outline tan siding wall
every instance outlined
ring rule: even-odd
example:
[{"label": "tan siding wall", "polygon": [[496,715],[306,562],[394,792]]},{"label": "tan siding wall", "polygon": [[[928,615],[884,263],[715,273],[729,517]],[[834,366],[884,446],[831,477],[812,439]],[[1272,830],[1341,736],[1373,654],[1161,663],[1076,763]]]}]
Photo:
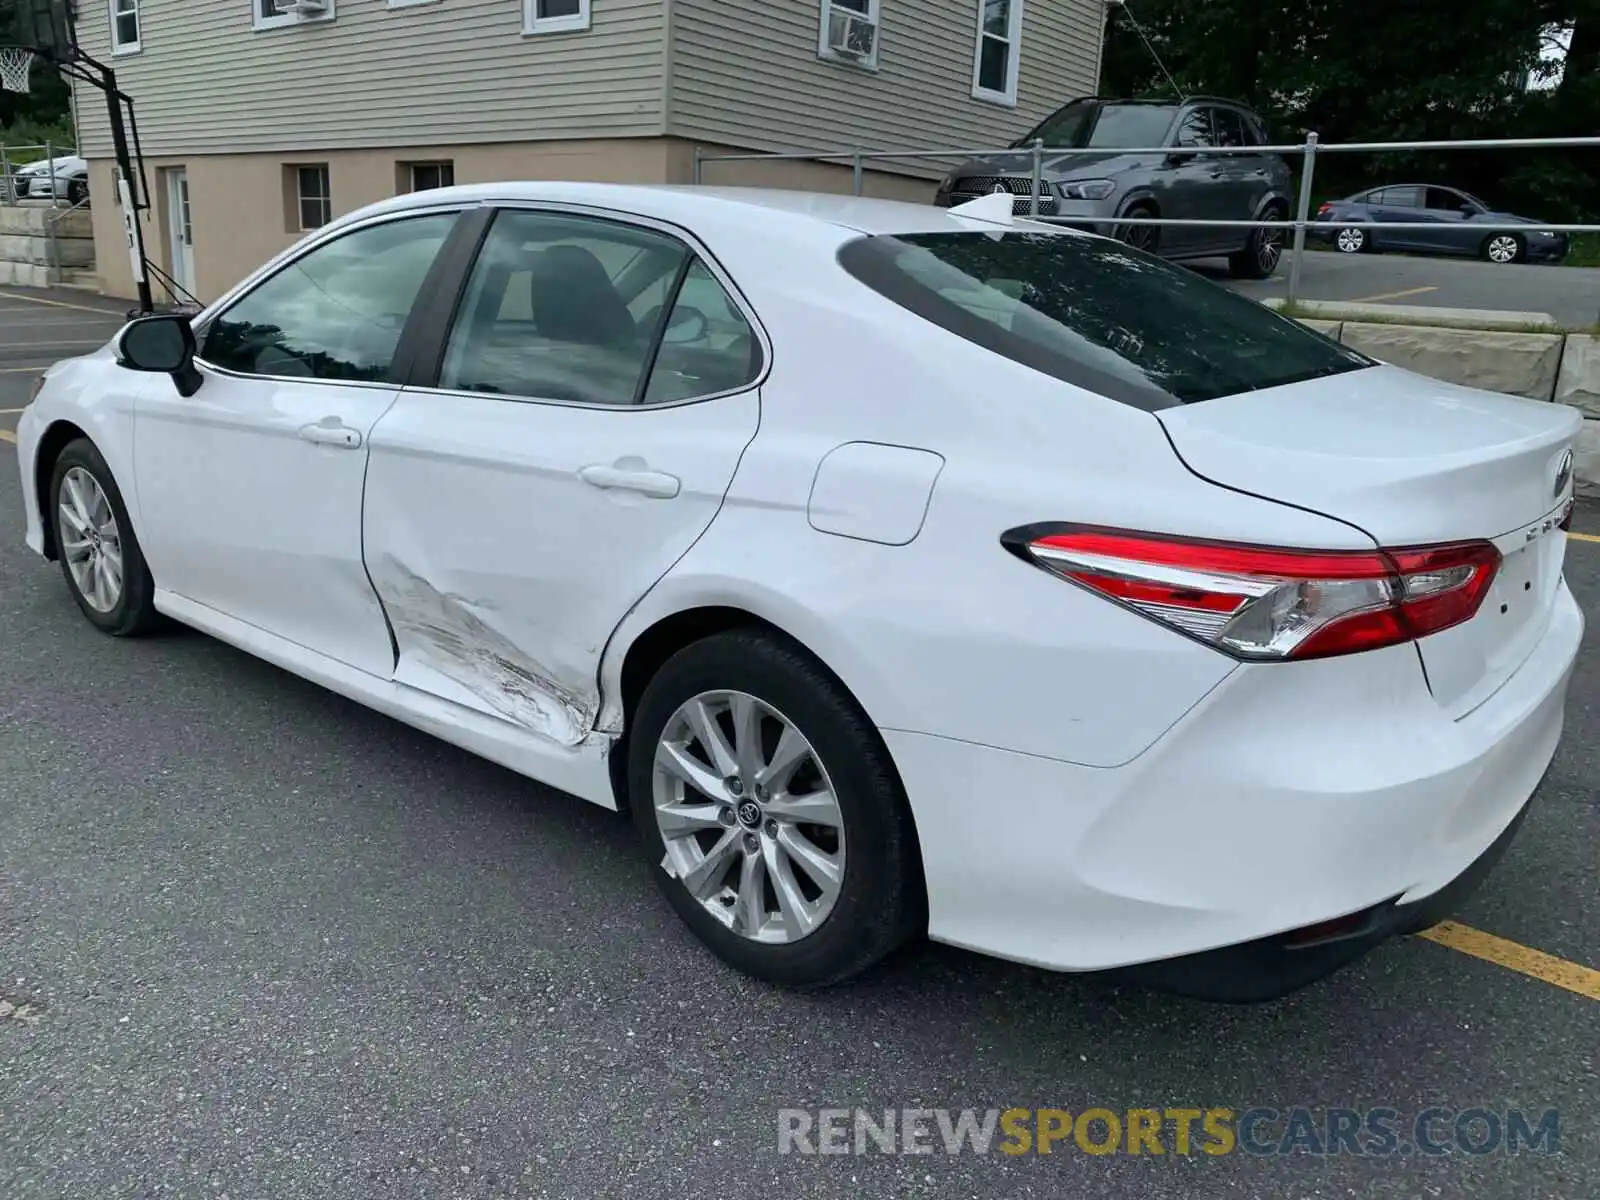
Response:
[{"label": "tan siding wall", "polygon": [[[664,38],[663,0],[593,0],[593,25],[586,31],[523,37],[521,0],[455,0],[390,10],[383,0],[336,0],[336,20],[255,32],[251,26],[251,0],[143,0],[142,53],[111,59],[106,0],[82,2],[78,38],[89,54],[115,67],[121,86],[134,98],[144,150],[148,156],[286,149],[296,151],[438,142],[451,145],[531,139],[649,136],[662,132]],[[79,87],[80,138],[88,157],[110,155],[106,110],[97,93]]]},{"label": "tan siding wall", "polygon": [[[1013,109],[971,97],[977,0],[882,0],[878,71],[874,72],[817,58],[819,10],[817,0],[672,0],[672,86],[667,129],[672,135],[764,150],[816,150],[1003,146],[1067,100],[1096,91],[1103,17],[1100,0],[1025,0],[1017,104]],[[731,164],[715,176],[708,165],[705,182],[720,182],[737,169]]]},{"label": "tan siding wall", "polygon": [[[523,179],[576,179],[624,183],[660,183],[669,179],[671,149],[663,139],[618,139],[461,147],[409,146],[378,150],[316,153],[152,156],[145,163],[153,204],[145,219],[146,254],[165,271],[172,263],[165,168],[184,167],[188,177],[197,295],[210,301],[302,236],[288,228],[284,188],[285,164],[326,162],[329,171],[334,217],[396,194],[398,162],[453,160],[457,184]],[[119,212],[114,204],[92,205],[97,271],[104,294],[132,299],[134,288]],[[90,161],[92,194],[114,194],[112,162],[107,158]],[[152,280],[158,301],[165,296]]]}]

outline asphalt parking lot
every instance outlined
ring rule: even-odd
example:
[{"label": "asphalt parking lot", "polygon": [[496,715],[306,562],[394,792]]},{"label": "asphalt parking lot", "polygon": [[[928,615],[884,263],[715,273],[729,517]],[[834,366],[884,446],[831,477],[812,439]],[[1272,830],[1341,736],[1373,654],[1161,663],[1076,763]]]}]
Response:
[{"label": "asphalt parking lot", "polygon": [[[530,783],[194,633],[123,642],[96,635],[75,611],[57,571],[21,546],[20,486],[7,440],[0,443],[0,1195],[10,1200],[171,1196],[279,1200],[307,1197],[940,1197],[1507,1197],[1566,1200],[1600,1195],[1600,878],[1600,647],[1591,631],[1572,688],[1565,741],[1521,835],[1451,933],[1393,943],[1324,983],[1266,1007],[1222,1007],[1017,967],[938,947],[916,945],[862,982],[803,996],[757,986],[712,961],[665,906],[623,820]],[[1392,1154],[1280,1152],[1273,1125],[1253,1143],[1268,1152],[1095,1154],[1067,1138],[1049,1154],[946,1153],[936,1132],[930,1155],[779,1153],[780,1110],[825,1108],[1279,1110],[1396,1110],[1402,1130],[1425,1110],[1558,1113],[1558,1141],[1533,1150],[1427,1154],[1402,1136]],[[118,318],[0,292],[0,439],[13,428],[38,364],[102,342]],[[1600,623],[1600,504],[1581,508],[1567,572],[1593,628]]]},{"label": "asphalt parking lot", "polygon": [[[1305,253],[1299,297],[1306,300],[1349,301],[1546,313],[1566,327],[1583,328],[1600,324],[1600,269],[1528,264],[1503,266],[1463,259],[1392,254],[1348,256],[1320,250]],[[1287,296],[1290,265],[1287,256],[1271,280],[1252,282],[1227,280],[1225,264],[1198,264],[1199,271],[1258,299]]]}]

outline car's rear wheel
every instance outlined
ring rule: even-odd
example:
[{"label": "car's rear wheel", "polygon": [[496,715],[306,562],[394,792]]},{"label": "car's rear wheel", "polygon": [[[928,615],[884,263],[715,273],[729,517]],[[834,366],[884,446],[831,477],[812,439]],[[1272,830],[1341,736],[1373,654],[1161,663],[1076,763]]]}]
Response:
[{"label": "car's rear wheel", "polygon": [[[1153,254],[1159,253],[1162,227],[1150,225],[1122,225],[1117,228],[1117,238],[1134,248]],[[1122,216],[1127,218],[1159,219],[1159,211],[1154,205],[1147,202],[1133,204]]]},{"label": "car's rear wheel", "polygon": [[153,629],[161,622],[153,602],[154,586],[118,487],[99,450],[87,439],[79,438],[65,446],[54,464],[49,490],[50,514],[59,562],[68,587],[84,616],[97,628],[114,636],[135,636]]},{"label": "car's rear wheel", "polygon": [[639,701],[628,737],[629,803],[650,862],[671,905],[709,948],[730,965],[765,981],[792,986],[820,986],[841,981],[871,966],[902,943],[923,922],[920,874],[910,813],[888,754],[874,728],[842,685],[800,648],[761,632],[743,631],[715,635],[682,649],[657,672]]},{"label": "car's rear wheel", "polygon": [[75,206],[82,203],[88,197],[88,186],[86,180],[73,180],[68,183],[67,197],[70,203]]},{"label": "car's rear wheel", "polygon": [[1356,227],[1342,227],[1335,232],[1332,243],[1339,252],[1347,254],[1357,254],[1369,251],[1371,244],[1366,231]]},{"label": "car's rear wheel", "polygon": [[1490,235],[1482,245],[1480,253],[1485,260],[1499,264],[1510,264],[1522,261],[1526,255],[1525,243],[1515,234],[1502,233]]},{"label": "car's rear wheel", "polygon": [[[1263,280],[1271,277],[1281,262],[1284,244],[1284,228],[1254,227],[1245,246],[1228,258],[1230,276],[1242,279]],[[1288,213],[1281,205],[1272,204],[1260,215],[1262,220],[1283,221]]]}]

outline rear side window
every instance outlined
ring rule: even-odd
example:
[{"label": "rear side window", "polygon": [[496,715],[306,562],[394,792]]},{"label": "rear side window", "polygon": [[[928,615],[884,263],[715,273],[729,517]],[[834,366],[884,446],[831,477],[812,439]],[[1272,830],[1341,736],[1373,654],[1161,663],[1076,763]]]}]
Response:
[{"label": "rear side window", "polygon": [[1111,240],[1074,234],[962,232],[865,237],[848,242],[839,253],[840,265],[860,282],[943,329],[1009,359],[1120,402],[1152,410],[1333,375],[1373,365],[1369,359],[1196,274]]}]

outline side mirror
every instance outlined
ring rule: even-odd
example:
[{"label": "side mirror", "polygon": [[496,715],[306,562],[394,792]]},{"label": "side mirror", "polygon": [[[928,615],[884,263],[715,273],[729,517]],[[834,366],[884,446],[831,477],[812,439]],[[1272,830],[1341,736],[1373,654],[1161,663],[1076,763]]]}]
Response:
[{"label": "side mirror", "polygon": [[170,375],[181,394],[187,398],[197,392],[203,379],[194,364],[197,346],[190,318],[182,315],[164,314],[139,318],[130,322],[117,336],[115,346],[118,365],[131,370]]},{"label": "side mirror", "polygon": [[1459,210],[1464,217],[1470,218],[1478,214],[1478,210],[1473,204],[1462,204]]}]

